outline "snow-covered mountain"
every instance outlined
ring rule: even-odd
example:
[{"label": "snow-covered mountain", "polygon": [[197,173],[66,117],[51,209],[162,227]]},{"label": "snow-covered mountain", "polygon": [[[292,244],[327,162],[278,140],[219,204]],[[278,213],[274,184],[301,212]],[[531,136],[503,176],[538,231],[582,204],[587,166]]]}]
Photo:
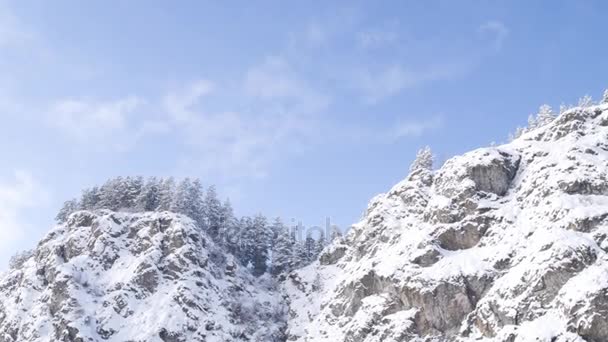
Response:
[{"label": "snow-covered mountain", "polygon": [[105,210],[79,211],[66,216],[66,221],[53,229],[32,251],[22,256],[6,274],[0,276],[0,342],[187,341],[320,341],[343,342],[452,341],[558,341],[608,342],[608,104],[572,108],[554,119],[547,113],[538,128],[530,129],[509,144],[476,150],[448,160],[439,170],[432,171],[428,150],[413,166],[409,176],[386,193],[373,198],[363,219],[344,236],[325,248],[317,262],[286,275],[279,287],[269,274],[257,278],[188,217],[168,212],[127,213]]},{"label": "snow-covered mountain", "polygon": [[7,273],[0,281],[0,341],[71,341],[76,342],[99,341],[162,341],[166,342],[191,341],[281,341],[285,310],[281,295],[275,292],[272,281],[267,277],[255,278],[220,249],[189,218],[168,212],[137,214],[81,211],[71,215],[67,222],[53,229],[21,263]]},{"label": "snow-covered mountain", "polygon": [[419,167],[388,192],[373,198],[363,220],[355,225],[344,239],[326,248],[317,263],[292,273],[284,285],[290,301],[290,319],[287,333],[290,341],[347,341],[351,342],[410,341],[549,341],[553,342],[578,341],[599,342],[608,340],[608,104],[570,109],[541,127],[529,131],[508,144],[476,150],[450,159],[436,172]]}]

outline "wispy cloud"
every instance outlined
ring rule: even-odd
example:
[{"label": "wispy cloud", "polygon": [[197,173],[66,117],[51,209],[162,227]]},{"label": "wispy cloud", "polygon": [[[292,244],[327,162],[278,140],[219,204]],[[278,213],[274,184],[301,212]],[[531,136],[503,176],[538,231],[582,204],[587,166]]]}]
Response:
[{"label": "wispy cloud", "polygon": [[285,98],[289,97],[300,96],[302,87],[292,75],[292,71],[288,63],[282,58],[275,56],[270,56],[260,65],[252,67],[247,71],[244,82],[245,91],[248,95],[265,99]]},{"label": "wispy cloud", "polygon": [[50,109],[47,119],[51,125],[57,127],[65,133],[80,140],[89,140],[92,138],[98,138],[123,131],[128,128],[129,116],[133,113],[141,106],[144,101],[139,98],[134,96],[130,96],[119,100],[103,102],[97,101],[74,99],[61,100],[53,104]]},{"label": "wispy cloud", "polygon": [[494,50],[498,51],[502,49],[505,40],[508,36],[510,32],[508,28],[503,22],[496,20],[492,20],[486,22],[480,26],[478,30],[480,34],[484,35],[488,35],[492,42],[492,46]]},{"label": "wispy cloud", "polygon": [[440,128],[443,124],[443,119],[439,116],[435,116],[430,118],[421,120],[406,120],[398,122],[394,127],[391,135],[395,139],[407,137],[418,137],[432,130]]},{"label": "wispy cloud", "polygon": [[20,171],[14,171],[11,179],[5,179],[0,182],[0,260],[6,260],[10,255],[4,255],[6,251],[14,249],[14,244],[26,236],[28,231],[31,227],[26,224],[26,220],[23,216],[23,211],[41,204],[45,202],[48,198],[48,194],[44,189],[30,173],[22,170]]},{"label": "wispy cloud", "polygon": [[172,120],[178,123],[189,123],[196,119],[197,113],[191,109],[202,97],[211,93],[215,87],[213,83],[207,80],[198,80],[178,90],[174,90],[168,93],[164,96],[163,103],[165,109],[171,119]]},{"label": "wispy cloud", "polygon": [[374,104],[380,101],[395,95],[406,89],[422,85],[426,83],[455,77],[464,73],[467,67],[465,64],[450,64],[438,65],[421,68],[407,68],[401,65],[398,64],[389,66],[378,72],[373,72],[369,70],[360,70],[357,75],[354,82],[355,86],[361,91],[366,102],[370,104]]},{"label": "wispy cloud", "polygon": [[319,112],[325,109],[331,101],[328,96],[317,91],[298,76],[296,71],[292,67],[285,58],[277,56],[270,56],[261,64],[251,67],[246,73],[243,83],[246,95],[262,100],[278,101],[289,106],[287,110],[295,114],[299,114]]},{"label": "wispy cloud", "polygon": [[[200,103],[211,94],[203,89],[200,84],[208,84],[208,81],[196,81],[189,85],[172,90],[164,97],[174,99],[187,99],[183,101],[165,101],[165,109],[175,130],[186,139],[187,144],[193,148],[192,152],[182,158],[182,164],[189,167],[195,167],[200,170],[229,178],[246,175],[257,177],[265,176],[270,162],[281,154],[295,148],[315,130],[310,129],[314,121],[288,111],[270,111],[258,106],[255,112],[229,111],[214,112],[201,107]],[[263,98],[288,97],[297,96],[289,82],[270,91],[255,94]],[[265,83],[266,78],[256,79]]]}]

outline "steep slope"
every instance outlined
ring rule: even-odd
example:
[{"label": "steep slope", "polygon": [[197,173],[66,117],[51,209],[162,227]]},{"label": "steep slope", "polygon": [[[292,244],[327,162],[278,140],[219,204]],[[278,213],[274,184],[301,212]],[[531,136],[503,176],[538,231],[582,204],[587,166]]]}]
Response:
[{"label": "steep slope", "polygon": [[354,226],[345,238],[326,249],[317,263],[290,275],[284,284],[290,303],[289,341],[505,341],[608,341],[608,141],[608,105],[604,105],[570,109],[547,125],[527,133],[509,144],[476,150],[449,160],[437,171],[417,170],[388,192],[373,199],[363,220]]},{"label": "steep slope", "polygon": [[58,226],[48,234],[28,258],[17,269],[13,269],[0,280],[0,341],[166,341],[278,341],[283,339],[281,332],[285,310],[270,281],[252,277],[247,270],[240,268],[186,217],[170,213],[129,214],[106,211],[92,212],[84,211],[72,214],[66,224]]}]

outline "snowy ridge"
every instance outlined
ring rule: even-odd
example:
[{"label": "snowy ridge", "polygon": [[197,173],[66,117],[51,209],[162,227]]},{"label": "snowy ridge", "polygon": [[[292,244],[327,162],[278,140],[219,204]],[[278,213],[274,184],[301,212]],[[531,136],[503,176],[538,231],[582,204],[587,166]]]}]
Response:
[{"label": "snowy ridge", "polygon": [[292,274],[283,284],[291,303],[288,339],[292,341],[505,341],[608,341],[608,104],[570,109],[546,125],[525,133],[511,143],[496,147],[482,148],[451,159],[436,172],[423,168],[415,168],[409,176],[386,193],[373,198],[363,220],[354,226],[345,238],[326,249],[317,263]]},{"label": "snowy ridge", "polygon": [[58,226],[50,232],[19,268],[10,270],[0,281],[0,341],[247,341],[282,341],[281,333],[284,308],[268,277],[256,278],[250,275],[248,270],[239,268],[230,255],[217,248],[209,238],[189,218],[168,212],[160,213],[130,214],[106,211],[92,212],[82,211],[71,215],[66,223]]}]

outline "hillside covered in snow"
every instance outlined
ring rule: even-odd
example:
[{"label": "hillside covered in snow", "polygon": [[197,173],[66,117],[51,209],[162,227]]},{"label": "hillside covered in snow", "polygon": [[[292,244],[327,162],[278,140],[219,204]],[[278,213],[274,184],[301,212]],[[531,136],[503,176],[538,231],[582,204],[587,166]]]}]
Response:
[{"label": "hillside covered in snow", "polygon": [[[67,202],[58,218],[59,222],[35,248],[14,258],[11,269],[0,277],[0,342],[97,342],[274,341],[321,342],[489,341],[502,342],[608,342],[608,96],[599,106],[588,103],[564,111],[557,117],[545,106],[527,129],[520,129],[509,144],[478,149],[449,160],[438,170],[433,170],[431,150],[421,150],[406,179],[372,200],[362,220],[326,247],[307,236],[306,241],[298,241],[279,223],[268,225],[263,217],[236,220],[229,207],[208,196],[204,200],[197,185],[166,186],[167,181],[112,180],[99,189],[87,189],[80,200]],[[240,235],[238,246],[229,238]]]},{"label": "hillside covered in snow", "polygon": [[34,250],[0,280],[0,342],[42,341],[166,341],[282,341],[282,326],[285,319],[285,308],[269,277],[256,278],[246,269],[239,267],[233,257],[217,247],[210,238],[187,217],[167,212],[161,213],[131,214],[106,211],[91,212],[82,211],[72,214],[66,222],[51,231]]},{"label": "hillside covered in snow", "polygon": [[388,192],[372,199],[364,219],[354,226],[345,238],[326,249],[317,263],[292,273],[284,285],[290,301],[289,341],[355,341],[359,342],[402,341],[491,341],[508,342],[547,341],[556,342],[577,341],[600,342],[608,339],[608,104],[588,105],[568,109],[557,117],[525,131],[520,130],[516,139],[506,145],[479,149],[450,159],[436,172],[426,166],[414,167],[410,175]]}]

